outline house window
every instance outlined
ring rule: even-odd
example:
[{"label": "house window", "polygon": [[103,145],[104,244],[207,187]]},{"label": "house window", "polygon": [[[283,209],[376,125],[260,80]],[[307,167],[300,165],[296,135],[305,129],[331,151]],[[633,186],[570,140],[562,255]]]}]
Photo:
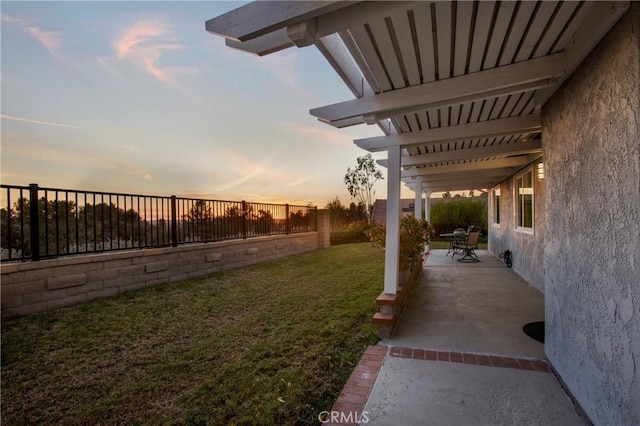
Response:
[{"label": "house window", "polygon": [[526,231],[533,231],[533,219],[534,215],[533,198],[533,170],[530,170],[516,178],[516,204],[516,224],[518,229]]},{"label": "house window", "polygon": [[500,224],[500,189],[497,189],[493,190],[493,223],[496,224]]}]

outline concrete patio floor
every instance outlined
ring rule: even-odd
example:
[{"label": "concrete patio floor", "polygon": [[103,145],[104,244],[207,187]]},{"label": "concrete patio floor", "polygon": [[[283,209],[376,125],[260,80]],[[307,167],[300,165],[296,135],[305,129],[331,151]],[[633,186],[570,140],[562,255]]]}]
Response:
[{"label": "concrete patio floor", "polygon": [[478,250],[479,263],[460,263],[446,255],[446,250],[435,250],[427,257],[422,274],[392,339],[385,339],[381,343],[390,346],[395,346],[518,356],[544,358],[544,345],[523,334],[522,328],[526,323],[544,320],[544,297],[542,293],[530,285],[510,269],[498,258],[485,251]]},{"label": "concrete patio floor", "polygon": [[589,425],[580,415],[547,364],[544,355],[544,345],[527,336],[521,329],[526,323],[544,320],[544,297],[497,258],[486,251],[478,251],[481,263],[461,264],[445,255],[446,250],[435,250],[428,256],[423,272],[393,337],[368,348],[331,411],[334,417],[328,424],[357,424],[405,426],[418,425]]}]

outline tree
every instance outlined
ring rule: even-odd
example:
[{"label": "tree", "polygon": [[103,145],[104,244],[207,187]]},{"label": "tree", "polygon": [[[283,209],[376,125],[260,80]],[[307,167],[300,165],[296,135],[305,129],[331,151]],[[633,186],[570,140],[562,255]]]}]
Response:
[{"label": "tree", "polygon": [[237,237],[242,231],[242,224],[245,217],[245,213],[238,205],[234,205],[227,208],[225,214],[224,218],[226,223],[225,228],[224,235],[224,239],[232,237]]},{"label": "tree", "polygon": [[189,212],[186,216],[186,220],[187,219],[194,222],[198,222],[200,220],[213,218],[213,214],[211,206],[204,200],[197,200],[191,207]]},{"label": "tree", "polygon": [[348,168],[344,178],[344,181],[351,196],[356,199],[365,206],[367,223],[371,223],[373,211],[373,198],[375,194],[374,186],[377,181],[383,179],[382,172],[377,167],[375,161],[369,153],[365,155],[357,158],[357,165],[354,169]]},{"label": "tree", "polygon": [[348,223],[348,212],[347,208],[343,205],[338,196],[336,196],[326,204],[325,209],[329,210],[331,229],[336,229],[340,228],[344,226]]},{"label": "tree", "polygon": [[[54,200],[48,200],[43,197],[38,200],[38,219],[40,254],[61,253],[69,252],[70,245],[74,243],[76,234],[75,221],[77,207],[74,201]],[[30,225],[31,217],[30,200],[19,198],[9,211],[2,209],[2,247],[13,250],[27,257],[32,254],[31,243],[31,229]],[[11,228],[11,241],[7,238]]]},{"label": "tree", "polygon": [[348,216],[350,222],[368,221],[367,210],[363,203],[360,201],[357,205],[353,202],[351,202],[349,207]]},{"label": "tree", "polygon": [[256,220],[256,233],[269,234],[272,232],[274,220],[273,219],[273,215],[270,210],[258,209],[258,216]]},{"label": "tree", "polygon": [[188,213],[183,216],[183,220],[186,220],[186,225],[187,227],[186,232],[191,238],[196,237],[204,241],[209,240],[213,238],[213,212],[211,206],[204,200],[197,200],[191,207]]}]

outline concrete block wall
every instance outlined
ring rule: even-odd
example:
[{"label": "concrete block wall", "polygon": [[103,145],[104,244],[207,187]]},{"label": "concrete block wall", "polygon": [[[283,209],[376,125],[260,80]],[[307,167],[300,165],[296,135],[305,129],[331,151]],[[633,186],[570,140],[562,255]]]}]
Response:
[{"label": "concrete block wall", "polygon": [[[299,234],[270,236],[248,239],[201,244],[90,255],[23,263],[4,263],[0,265],[0,282],[2,313],[3,317],[19,316],[57,309],[132,290],[164,283],[172,282],[251,265],[325,247],[320,242],[320,231]],[[326,224],[319,220],[318,225],[324,228]]]},{"label": "concrete block wall", "polygon": [[318,249],[330,247],[330,237],[331,229],[330,218],[330,214],[329,210],[323,209],[321,210],[317,210],[318,220],[317,224],[318,236]]}]

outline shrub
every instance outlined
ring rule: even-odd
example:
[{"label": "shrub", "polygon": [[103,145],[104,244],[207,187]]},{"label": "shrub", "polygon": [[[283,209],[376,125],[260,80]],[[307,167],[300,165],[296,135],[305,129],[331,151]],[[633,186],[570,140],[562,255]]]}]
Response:
[{"label": "shrub", "polygon": [[[400,221],[400,257],[399,261],[401,270],[412,268],[419,256],[421,256],[425,249],[425,245],[429,243],[429,223],[423,219],[418,220],[414,215],[408,215],[402,217]],[[376,226],[371,228],[371,241],[376,245],[383,247],[385,246],[386,234],[385,230],[383,226]]]},{"label": "shrub", "polygon": [[480,228],[485,236],[487,232],[487,204],[482,201],[462,198],[434,204],[431,208],[430,217],[435,235],[443,233],[451,232],[456,228],[466,228],[472,224]]},{"label": "shrub", "polygon": [[331,246],[341,245],[342,244],[361,243],[370,241],[370,228],[374,225],[369,225],[365,222],[354,222],[335,230],[332,230],[330,236],[330,242]]}]

